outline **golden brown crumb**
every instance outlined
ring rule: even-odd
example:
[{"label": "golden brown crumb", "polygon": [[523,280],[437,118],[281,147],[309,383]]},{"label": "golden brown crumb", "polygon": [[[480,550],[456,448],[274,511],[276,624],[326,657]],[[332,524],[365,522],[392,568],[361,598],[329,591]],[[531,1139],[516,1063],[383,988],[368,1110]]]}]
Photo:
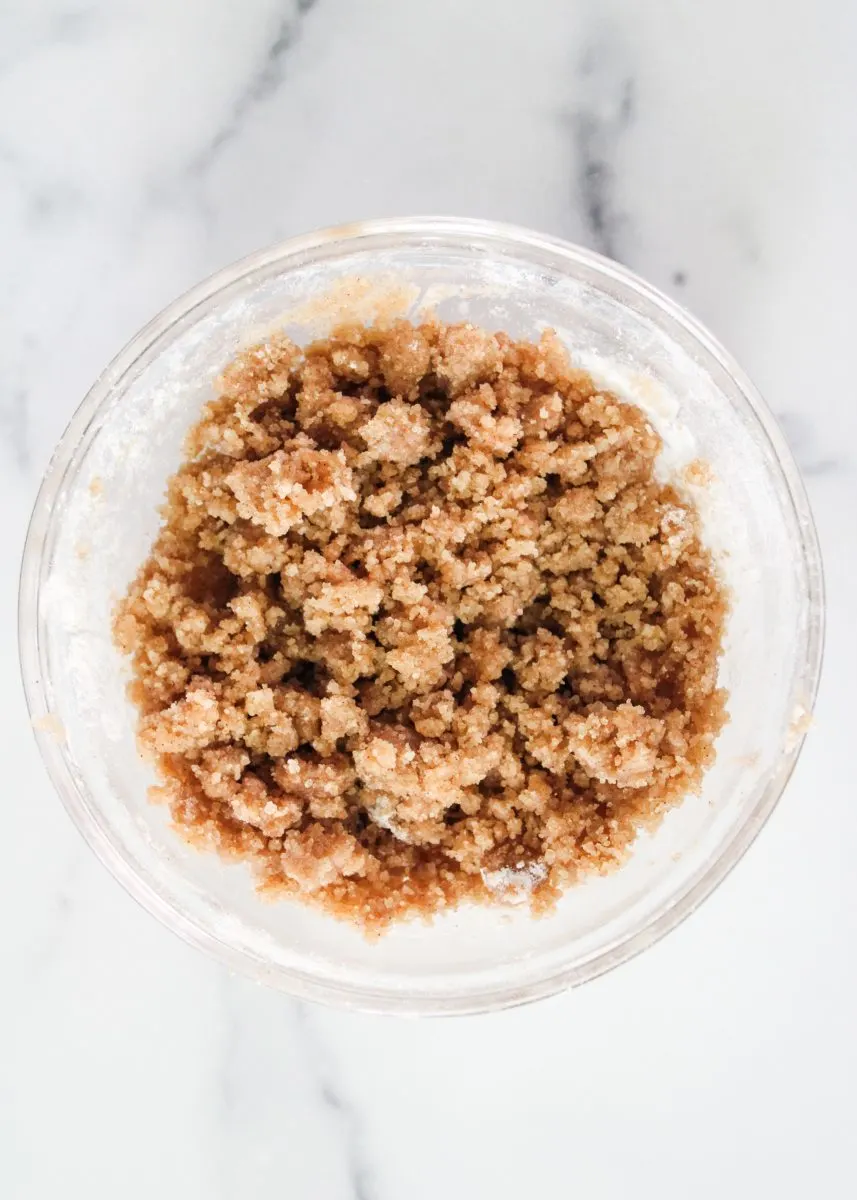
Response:
[{"label": "golden brown crumb", "polygon": [[253,861],[264,892],[292,894],[375,932],[403,916],[431,914],[465,900],[526,901],[540,912],[583,872],[605,870],[621,862],[636,834],[699,785],[726,714],[716,678],[726,605],[691,506],[653,476],[660,442],[640,410],[601,390],[572,364],[551,331],[536,345],[463,325],[398,322],[384,328],[347,327],[301,351],[282,336],[244,352],[227,369],[188,442],[190,458],[170,482],[162,532],[115,616],[116,643],[132,657],[141,749],[156,762],[175,825],[194,844]]}]

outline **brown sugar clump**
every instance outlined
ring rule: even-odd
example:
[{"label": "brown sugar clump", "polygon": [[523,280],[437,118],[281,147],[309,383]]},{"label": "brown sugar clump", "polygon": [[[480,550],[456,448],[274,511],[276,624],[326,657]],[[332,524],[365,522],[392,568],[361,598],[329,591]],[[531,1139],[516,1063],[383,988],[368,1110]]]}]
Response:
[{"label": "brown sugar clump", "polygon": [[727,605],[691,505],[653,475],[660,443],[641,411],[604,391],[571,364],[559,339],[548,331],[536,345],[463,325],[397,323],[387,328],[346,327],[302,350],[281,336],[242,354],[228,367],[188,442],[189,459],[170,482],[162,531],[115,617],[116,643],[132,658],[141,750],[156,762],[176,827],[192,843],[252,861],[265,893],[293,895],[375,932],[404,916],[429,915],[463,901],[527,900],[541,911],[582,874],[620,864],[637,833],[699,786],[724,717],[725,694],[715,684]]}]

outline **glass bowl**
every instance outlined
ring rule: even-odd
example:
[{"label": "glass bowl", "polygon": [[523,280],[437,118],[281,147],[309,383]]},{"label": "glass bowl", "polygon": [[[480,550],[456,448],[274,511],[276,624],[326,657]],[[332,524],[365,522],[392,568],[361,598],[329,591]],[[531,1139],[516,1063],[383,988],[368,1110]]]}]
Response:
[{"label": "glass bowl", "polygon": [[[822,651],[823,599],[819,551],[807,498],[794,462],[770,413],[747,377],[703,327],[668,299],[612,261],[535,232],[470,220],[418,218],[363,223],[298,237],[246,258],[191,290],[147,325],[104,371],[79,408],[58,446],[38,495],[25,549],[20,596],[20,643],[25,690],[41,752],[54,785],[89,845],[133,896],[175,932],[229,966],[299,996],[367,1010],[433,1014],[481,1011],[531,1000],[588,980],[640,952],[689,914],[739,860],[773,809],[795,764],[815,695]],[[520,909],[465,907],[426,924],[406,924],[373,942],[348,925],[292,902],[260,900],[246,867],[189,849],[170,828],[166,812],[146,799],[152,775],[135,750],[135,714],[124,693],[129,671],[110,640],[111,609],[149,550],[167,478],[180,463],[183,436],[211,391],[213,378],[239,348],[278,326],[299,342],[323,333],[337,320],[413,314],[429,305],[445,320],[463,320],[529,338],[552,325],[584,366],[617,391],[642,405],[665,441],[659,469],[695,499],[733,601],[719,678],[729,690],[731,721],[719,737],[717,758],[700,795],[688,797],[653,834],[641,835],[625,867],[572,888],[551,915],[536,920]]]}]

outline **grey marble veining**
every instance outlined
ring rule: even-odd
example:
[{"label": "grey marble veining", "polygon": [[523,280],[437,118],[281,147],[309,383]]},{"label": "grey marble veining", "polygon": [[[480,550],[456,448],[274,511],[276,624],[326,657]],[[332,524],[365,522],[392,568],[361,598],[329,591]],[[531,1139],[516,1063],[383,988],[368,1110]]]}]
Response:
[{"label": "grey marble veining", "polygon": [[304,17],[315,7],[318,0],[288,0],[282,8],[259,63],[254,64],[247,79],[233,102],[227,115],[209,141],[190,162],[191,175],[203,174],[209,169],[223,146],[239,136],[249,113],[270,96],[274,95],[284,80],[289,54],[299,36]]},{"label": "grey marble veining", "polygon": [[567,118],[573,141],[575,172],[575,199],[580,204],[584,217],[587,243],[604,255],[621,261],[623,226],[628,222],[628,214],[619,207],[616,195],[616,154],[620,140],[627,135],[635,115],[635,80],[620,38],[614,30],[595,37],[585,46],[577,65],[578,90],[576,106]]},{"label": "grey marble veining", "polygon": [[[852,282],[857,272],[857,9],[846,0],[773,6],[766,0],[724,0],[717,5],[597,0],[376,0],[360,5],[341,0],[5,0],[0,20],[0,502],[13,536],[0,587],[5,818],[0,846],[0,916],[5,968],[0,1004],[0,1196],[28,1200],[65,1196],[244,1200],[259,1195],[335,1200],[578,1194],[594,1198],[849,1195],[857,1186],[853,1157],[857,912],[853,851],[857,836],[847,715],[853,707],[857,475]],[[828,662],[813,733],[779,810],[739,869],[687,924],[641,958],[580,991],[527,1010],[453,1022],[392,1021],[304,1007],[225,972],[160,929],[104,872],[71,827],[40,766],[19,691],[14,630],[17,557],[40,475],[65,424],[101,368],[154,312],[212,270],[279,237],[360,217],[435,211],[508,220],[580,241],[620,260],[687,305],[731,348],[769,400],[806,478],[819,524],[828,582]]]}]

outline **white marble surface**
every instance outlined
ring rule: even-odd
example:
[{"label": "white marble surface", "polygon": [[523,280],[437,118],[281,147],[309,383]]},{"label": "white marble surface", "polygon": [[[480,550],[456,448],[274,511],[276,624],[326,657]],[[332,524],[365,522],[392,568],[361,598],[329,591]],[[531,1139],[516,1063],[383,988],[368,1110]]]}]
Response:
[{"label": "white marble surface", "polygon": [[[289,1197],[295,1200],[431,1200],[439,1197],[707,1198],[853,1196],[857,993],[857,809],[848,722],[854,713],[857,474],[857,405],[853,369],[857,241],[857,10],[850,0],[725,0],[707,5],[670,0],[363,0],[3,0],[0,16],[0,498],[11,545],[1,576],[4,817],[0,842],[0,1195],[6,1200]],[[443,1022],[403,1022],[303,1007],[224,972],[177,940],[133,904],[88,852],[55,798],[35,754],[19,690],[14,633],[17,560],[37,482],[63,426],[97,372],[142,322],[202,275],[271,240],[328,222],[421,210],[496,217],[545,229],[609,252],[685,301],[737,353],[781,417],[809,483],[825,553],[829,593],[828,657],[816,725],[787,794],[757,845],[701,912],[643,957],[575,993],[506,1015]]]}]

